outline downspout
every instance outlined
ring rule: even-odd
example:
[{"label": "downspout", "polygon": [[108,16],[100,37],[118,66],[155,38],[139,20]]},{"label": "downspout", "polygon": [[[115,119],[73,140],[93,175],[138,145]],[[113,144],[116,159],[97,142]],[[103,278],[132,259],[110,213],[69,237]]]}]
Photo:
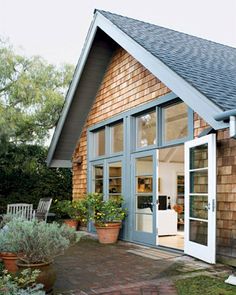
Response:
[{"label": "downspout", "polygon": [[216,121],[220,121],[229,122],[229,129],[230,137],[236,139],[236,109],[231,110],[227,111],[221,113],[214,116],[214,118]]}]

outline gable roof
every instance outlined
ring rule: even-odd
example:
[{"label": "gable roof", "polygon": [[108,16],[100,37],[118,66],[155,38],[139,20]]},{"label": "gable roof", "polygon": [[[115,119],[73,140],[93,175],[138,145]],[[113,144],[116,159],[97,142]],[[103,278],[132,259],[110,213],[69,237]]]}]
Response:
[{"label": "gable roof", "polygon": [[121,46],[185,102],[215,129],[227,127],[229,125],[215,121],[215,116],[223,111],[236,108],[236,74],[236,49],[182,33],[140,21],[103,11],[97,10],[90,28],[66,98],[65,103],[50,146],[46,164],[52,167],[70,167],[72,154],[74,150],[104,74],[114,51],[117,46]]}]

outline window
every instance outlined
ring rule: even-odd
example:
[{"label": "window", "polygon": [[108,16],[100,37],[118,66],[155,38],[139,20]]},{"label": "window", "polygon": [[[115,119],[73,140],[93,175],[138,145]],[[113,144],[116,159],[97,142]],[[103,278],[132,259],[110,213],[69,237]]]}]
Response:
[{"label": "window", "polygon": [[112,197],[120,196],[122,193],[122,166],[121,162],[115,162],[109,164],[109,198]]},{"label": "window", "polygon": [[101,156],[105,155],[105,128],[103,128],[98,131],[94,133],[94,143],[95,153],[95,157],[97,156]]},{"label": "window", "polygon": [[168,142],[176,140],[187,137],[188,135],[188,108],[186,104],[184,103],[179,103],[177,104],[171,105],[164,108],[163,107],[164,124],[163,128],[164,136],[164,142]]},{"label": "window", "polygon": [[94,165],[93,168],[93,191],[97,193],[103,193],[103,165],[101,164],[99,165]]},{"label": "window", "polygon": [[137,146],[138,148],[142,148],[147,146],[156,144],[157,125],[157,121],[156,110],[149,112],[141,115],[136,118],[137,138]]},{"label": "window", "polygon": [[123,122],[121,122],[119,123],[114,125],[110,127],[111,133],[111,152],[113,153],[122,152],[123,150]]}]

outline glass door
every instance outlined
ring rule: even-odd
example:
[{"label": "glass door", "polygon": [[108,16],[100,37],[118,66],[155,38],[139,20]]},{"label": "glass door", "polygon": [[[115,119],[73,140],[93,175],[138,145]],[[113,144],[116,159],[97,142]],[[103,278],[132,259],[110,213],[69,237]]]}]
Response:
[{"label": "glass door", "polygon": [[133,211],[132,209],[133,221],[133,240],[143,243],[148,244],[156,245],[156,235],[157,231],[156,224],[156,202],[157,172],[157,151],[150,152],[144,152],[138,153],[132,156],[132,199]]},{"label": "glass door", "polygon": [[184,247],[185,253],[210,263],[215,263],[216,233],[216,137],[214,133],[185,143],[185,249]]}]

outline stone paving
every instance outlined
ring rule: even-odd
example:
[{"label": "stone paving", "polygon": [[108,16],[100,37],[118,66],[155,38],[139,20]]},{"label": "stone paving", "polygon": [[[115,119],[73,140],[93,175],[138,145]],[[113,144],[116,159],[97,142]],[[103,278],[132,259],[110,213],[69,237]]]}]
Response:
[{"label": "stone paving", "polygon": [[[155,256],[153,259],[133,254],[132,251],[136,249],[140,249],[140,246],[123,242],[119,242],[114,245],[101,245],[95,239],[87,238],[82,239],[76,246],[69,249],[64,255],[57,258],[55,262],[55,267],[57,270],[57,281],[55,287],[55,294],[74,295],[90,295],[94,294],[109,295],[176,295],[177,293],[173,280],[176,278],[193,273],[206,271],[212,274],[216,268],[209,265],[198,261],[186,256],[174,257],[157,260]],[[218,271],[225,271],[224,266],[219,266]]]}]

